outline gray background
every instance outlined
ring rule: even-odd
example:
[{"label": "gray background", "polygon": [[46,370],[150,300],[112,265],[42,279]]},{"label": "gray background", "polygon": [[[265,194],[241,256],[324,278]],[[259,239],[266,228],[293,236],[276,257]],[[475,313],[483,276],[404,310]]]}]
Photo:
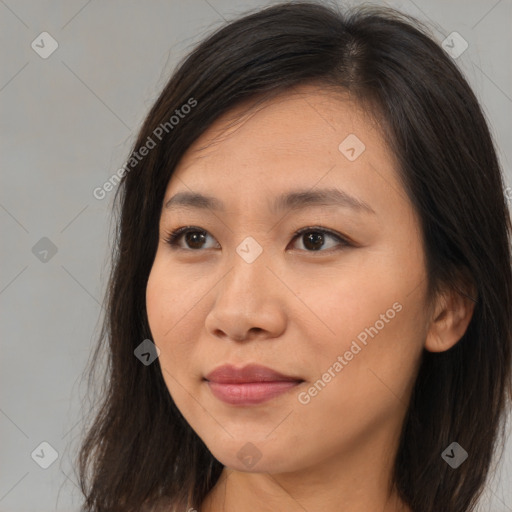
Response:
[{"label": "gray background", "polygon": [[[1,460],[0,473],[0,512],[65,511],[78,510],[81,500],[71,462],[81,434],[81,404],[87,387],[79,380],[98,333],[107,273],[111,227],[109,213],[113,192],[100,201],[91,193],[123,165],[141,121],[169,76],[176,62],[210,31],[244,10],[276,2],[212,0],[166,1],[104,0],[40,1],[0,0],[0,25],[2,61],[0,73],[2,187],[0,197],[0,219],[2,242],[2,262],[0,277],[1,342],[0,403]],[[484,107],[496,141],[508,186],[512,185],[511,163],[512,101],[511,40],[512,0],[445,1],[407,0],[388,3],[427,22],[440,42],[455,30],[470,44],[457,60]],[[481,511],[512,512],[512,443],[509,439],[504,459],[483,496]],[[42,469],[30,456],[43,440],[51,444],[60,456],[48,469]],[[30,45],[45,30],[59,43],[56,51],[44,60]],[[49,247],[45,237],[57,248],[56,254],[40,252]]]}]

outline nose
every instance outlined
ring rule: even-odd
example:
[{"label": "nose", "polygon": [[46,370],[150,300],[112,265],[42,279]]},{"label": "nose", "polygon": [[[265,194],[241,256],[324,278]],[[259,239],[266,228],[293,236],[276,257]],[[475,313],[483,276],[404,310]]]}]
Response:
[{"label": "nose", "polygon": [[276,271],[269,268],[267,259],[263,254],[250,264],[237,254],[232,260],[232,266],[214,289],[214,299],[210,310],[205,320],[205,327],[210,335],[228,340],[241,341],[257,338],[274,338],[280,336],[286,328],[286,314],[285,305],[287,289],[275,275]]}]

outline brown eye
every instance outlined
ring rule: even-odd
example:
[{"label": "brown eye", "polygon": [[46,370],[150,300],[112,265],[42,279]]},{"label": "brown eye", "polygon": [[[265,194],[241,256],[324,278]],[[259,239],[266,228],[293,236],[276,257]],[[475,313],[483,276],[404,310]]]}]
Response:
[{"label": "brown eye", "polygon": [[323,233],[314,232],[301,236],[303,236],[304,246],[308,249],[314,250],[318,250],[322,248],[322,247],[325,242],[325,237]]},{"label": "brown eye", "polygon": [[[295,233],[292,241],[298,239],[302,240],[303,248],[306,252],[327,252],[330,250],[335,250],[353,245],[349,241],[339,234],[330,231],[322,228],[310,227],[306,227]],[[179,249],[197,251],[203,249],[220,247],[218,243],[213,246],[207,247],[206,243],[209,237],[213,238],[207,231],[193,226],[187,226],[176,229],[165,240],[173,249]],[[330,238],[334,243],[327,243]]]},{"label": "brown eye", "polygon": [[[201,229],[193,227],[182,227],[172,232],[165,241],[173,248],[188,250],[186,249],[195,250],[203,249],[208,236],[211,236],[207,232]],[[181,240],[184,239],[186,245],[182,247]]]},{"label": "brown eye", "polygon": [[[323,229],[315,228],[304,228],[296,233],[295,239],[301,239],[306,252],[318,252],[322,249],[326,250],[339,248],[339,246],[345,247],[351,245],[348,241],[338,234]],[[337,242],[326,247],[326,242],[329,238]]]},{"label": "brown eye", "polygon": [[205,243],[206,236],[206,232],[194,231],[191,231],[184,233],[184,238],[187,245],[192,248],[195,249],[201,248],[201,245]]}]

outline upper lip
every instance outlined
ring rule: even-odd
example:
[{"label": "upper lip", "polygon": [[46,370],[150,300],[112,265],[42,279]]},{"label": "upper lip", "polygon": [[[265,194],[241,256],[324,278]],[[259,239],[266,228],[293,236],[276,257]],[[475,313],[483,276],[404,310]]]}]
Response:
[{"label": "upper lip", "polygon": [[206,380],[214,382],[226,384],[235,383],[265,382],[286,381],[300,381],[304,380],[298,377],[285,375],[265,366],[254,364],[250,364],[240,368],[228,364],[217,367],[205,376]]}]

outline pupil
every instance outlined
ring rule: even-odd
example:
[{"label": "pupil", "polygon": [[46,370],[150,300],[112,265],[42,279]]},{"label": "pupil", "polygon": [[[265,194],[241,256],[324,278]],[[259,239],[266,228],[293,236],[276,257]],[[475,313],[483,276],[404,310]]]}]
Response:
[{"label": "pupil", "polygon": [[193,247],[196,248],[200,248],[202,242],[203,244],[204,242],[205,234],[200,232],[188,232],[186,235],[186,240],[188,245]]},{"label": "pupil", "polygon": [[307,243],[305,243],[306,248],[307,246],[310,241],[313,245],[313,250],[317,250],[320,249],[323,244],[323,234],[319,233],[315,233],[317,234],[308,234],[306,238],[307,239]]}]

